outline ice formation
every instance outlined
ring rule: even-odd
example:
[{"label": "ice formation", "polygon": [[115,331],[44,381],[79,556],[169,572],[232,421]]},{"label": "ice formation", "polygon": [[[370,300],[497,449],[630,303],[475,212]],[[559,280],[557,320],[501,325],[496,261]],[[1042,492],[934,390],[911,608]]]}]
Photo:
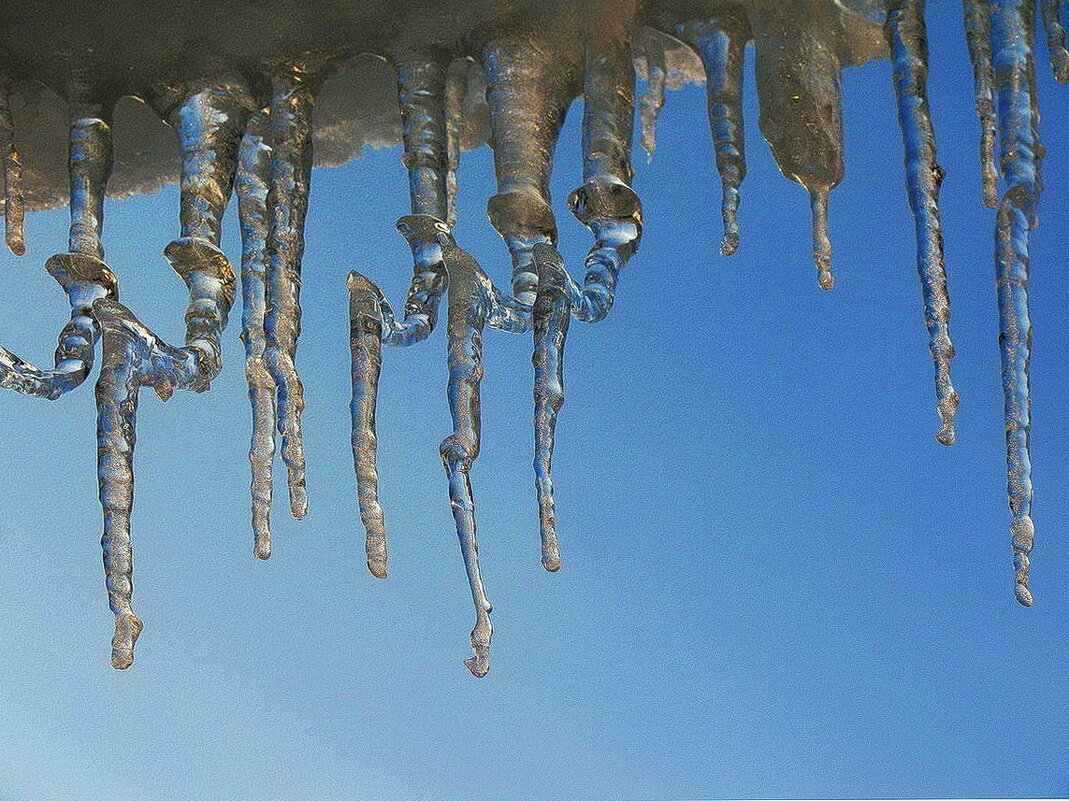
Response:
[{"label": "ice formation", "polygon": [[[926,87],[929,54],[923,0],[527,0],[507,6],[464,0],[429,9],[386,5],[378,11],[330,1],[274,0],[261,18],[207,2],[191,17],[178,5],[160,9],[143,38],[119,36],[85,7],[16,15],[0,33],[0,140],[7,247],[23,253],[23,211],[61,203],[53,155],[40,143],[50,91],[62,96],[67,108],[70,249],[45,265],[68,295],[72,318],[60,333],[53,367],[39,369],[0,347],[0,386],[54,400],[86,380],[100,339],[97,436],[106,585],[115,621],[112,666],[129,667],[142,624],[132,608],[131,508],[138,391],[149,386],[164,401],[178,388],[203,393],[222,369],[220,341],[235,296],[236,276],[219,243],[222,214],[236,193],[241,229],[242,334],[253,423],[250,450],[254,556],[271,556],[272,470],[277,448],[287,471],[291,513],[300,519],[307,512],[301,418],[305,398],[297,365],[302,254],[313,150],[324,145],[341,161],[368,138],[389,138],[395,116],[376,99],[333,118],[340,133],[316,134],[316,104],[328,75],[370,53],[394,68],[412,211],[396,223],[412,252],[412,281],[403,306],[396,309],[368,275],[349,273],[352,449],[368,570],[378,578],[388,575],[387,533],[378,495],[376,404],[384,345],[409,346],[432,335],[444,299],[451,431],[439,447],[475,610],[468,670],[481,677],[490,666],[491,607],[481,578],[471,472],[479,453],[483,337],[488,328],[533,337],[535,480],[544,568],[561,568],[551,472],[556,421],[564,400],[564,356],[570,321],[596,323],[611,311],[622,271],[640,246],[642,206],[630,184],[635,112],[642,147],[653,156],[658,112],[686,59],[704,68],[710,134],[722,187],[723,254],[734,254],[741,238],[736,214],[746,173],[741,92],[745,49],[754,46],[761,129],[782,172],[811,195],[813,258],[820,288],[833,289],[832,250],[828,235],[828,198],[843,176],[842,69],[889,56],[904,150],[905,179],[917,237],[917,264],[935,374],[940,444],[953,445],[957,395],[949,375],[953,350],[938,200],[941,177]],[[983,202],[997,210],[996,268],[1007,445],[1007,473],[1017,601],[1031,605],[1028,570],[1034,535],[1029,454],[1028,239],[1037,222],[1041,162],[1033,42],[1039,22],[1057,80],[1069,83],[1064,0],[962,0],[968,50],[973,61]],[[101,243],[104,203],[114,171],[121,193],[151,189],[171,174],[159,153],[146,149],[139,162],[114,170],[112,131],[118,100],[138,97],[176,132],[180,153],[180,236],[163,251],[190,291],[184,345],[165,343],[122,304]],[[498,186],[487,211],[511,258],[511,284],[500,288],[454,237],[458,161],[462,147],[478,144],[487,126]],[[557,248],[557,224],[548,197],[554,150],[567,109],[582,97],[582,181],[567,203],[594,240],[578,280]],[[646,82],[636,100],[636,70]]]}]

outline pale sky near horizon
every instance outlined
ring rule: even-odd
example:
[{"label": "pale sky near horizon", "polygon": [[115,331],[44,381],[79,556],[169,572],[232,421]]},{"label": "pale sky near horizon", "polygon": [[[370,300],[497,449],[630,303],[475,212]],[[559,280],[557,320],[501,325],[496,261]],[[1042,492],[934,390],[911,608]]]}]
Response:
[{"label": "pale sky near horizon", "polygon": [[[749,175],[743,187],[742,246],[735,258],[720,257],[719,193],[699,86],[668,95],[654,164],[634,158],[646,216],[642,250],[626,269],[612,316],[596,326],[572,325],[554,471],[564,568],[552,576],[541,569],[533,482],[530,339],[486,333],[482,452],[473,471],[483,568],[495,626],[492,672],[477,681],[463,667],[473,615],[437,448],[449,429],[442,330],[417,348],[385,350],[379,411],[380,479],[392,560],[385,583],[366,574],[349,445],[347,271],[359,268],[399,302],[409,279],[408,249],[392,227],[409,203],[397,147],[313,175],[298,363],[307,389],[308,519],[289,519],[282,466],[277,466],[273,559],[254,561],[248,507],[248,412],[236,309],[226,336],[224,372],[208,394],[140,398],[134,523],[135,608],[146,624],[130,671],[108,667],[112,629],[100,563],[93,392],[89,384],[53,404],[4,393],[0,462],[2,635],[0,654],[0,801],[329,801],[422,799],[616,801],[773,797],[1065,797],[1069,792],[1069,467],[1069,280],[1069,88],[1053,84],[1042,43],[1037,46],[1046,185],[1032,251],[1034,520],[1033,609],[1014,602],[994,287],[993,214],[980,204],[976,121],[958,3],[930,3],[934,120],[939,137],[957,388],[962,396],[955,447],[935,443],[938,422],[888,63],[876,63],[844,74],[847,176],[830,200],[836,290],[817,289],[805,192],[779,175],[758,130],[752,72],[746,76]],[[105,242],[126,303],[169,342],[181,342],[186,290],[161,255],[177,231],[177,191],[108,203]],[[28,360],[46,363],[67,313],[62,294],[41,266],[65,247],[67,212],[30,215],[26,257],[1,256],[0,342]],[[486,147],[462,159],[459,240],[503,284],[508,255],[483,214],[493,189],[491,154]],[[563,205],[579,178],[579,106],[574,107],[561,140],[553,187],[563,252],[577,277],[590,239]],[[223,243],[236,263],[240,244],[232,213]]]}]

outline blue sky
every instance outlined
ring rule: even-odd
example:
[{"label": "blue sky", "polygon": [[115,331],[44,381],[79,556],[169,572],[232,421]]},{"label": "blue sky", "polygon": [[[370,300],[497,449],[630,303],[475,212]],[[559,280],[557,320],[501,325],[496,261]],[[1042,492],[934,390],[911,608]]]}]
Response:
[{"label": "blue sky", "polygon": [[[388,582],[365,573],[349,446],[346,272],[359,268],[399,300],[408,282],[407,248],[392,226],[408,205],[397,148],[314,174],[303,295],[305,323],[298,359],[306,386],[310,516],[291,521],[276,471],[275,556],[264,564],[251,558],[247,457],[249,417],[236,324],[228,331],[225,372],[207,395],[176,394],[166,405],[143,393],[136,464],[135,607],[146,625],[132,670],[108,667],[111,625],[100,564],[93,397],[89,386],[53,404],[7,394],[0,465],[3,624],[0,654],[0,800],[7,801],[246,799],[675,799],[796,796],[1063,796],[1069,793],[1067,658],[1069,476],[1064,459],[1069,438],[1069,287],[1062,269],[1069,243],[1069,90],[1053,85],[1040,47],[1047,186],[1033,248],[1033,462],[1036,486],[1033,609],[1014,603],[1006,501],[991,214],[981,206],[970,76],[956,3],[936,2],[928,11],[936,56],[930,87],[946,176],[943,199],[960,409],[957,446],[936,445],[937,419],[888,63],[846,73],[847,174],[831,201],[836,290],[816,288],[805,192],[779,175],[758,132],[753,80],[746,85],[749,170],[741,209],[742,249],[731,260],[719,256],[718,192],[699,87],[669,94],[654,165],[636,159],[647,224],[641,254],[627,267],[616,307],[604,324],[572,327],[555,468],[564,569],[554,576],[541,570],[532,471],[530,340],[487,334],[482,453],[473,472],[484,572],[495,615],[493,670],[480,682],[463,669],[472,613],[436,446],[448,432],[443,338],[385,354],[379,416],[381,485],[392,555]],[[109,203],[105,243],[127,304],[168,341],[181,342],[185,290],[160,253],[177,231],[177,191]],[[66,314],[62,294],[40,267],[65,245],[66,211],[30,216],[26,257],[0,256],[6,301],[0,311],[2,343],[29,360],[47,362]],[[464,156],[457,237],[501,283],[507,275],[505,251],[482,213],[493,186],[489,149]],[[590,241],[562,203],[579,178],[577,105],[562,136],[553,188],[564,252],[576,274]],[[237,261],[236,220],[224,244]]]}]

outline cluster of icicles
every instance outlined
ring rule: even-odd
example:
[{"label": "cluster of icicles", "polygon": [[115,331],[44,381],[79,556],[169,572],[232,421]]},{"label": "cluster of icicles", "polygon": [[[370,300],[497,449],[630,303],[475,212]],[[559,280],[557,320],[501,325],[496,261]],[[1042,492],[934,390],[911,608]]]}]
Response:
[{"label": "cluster of icicles", "polygon": [[[349,274],[352,375],[352,447],[368,568],[378,578],[387,574],[387,541],[377,491],[375,414],[382,345],[411,345],[430,336],[445,296],[449,405],[454,429],[439,447],[476,614],[467,668],[482,677],[490,664],[491,610],[480,574],[470,473],[479,452],[482,335],[486,327],[533,335],[535,467],[543,566],[552,572],[561,568],[551,475],[555,423],[563,401],[563,355],[570,319],[595,323],[610,312],[621,271],[638,247],[642,229],[640,200],[630,186],[635,77],[628,25],[601,18],[585,29],[582,47],[562,46],[530,29],[494,35],[479,55],[485,71],[497,186],[488,214],[512,256],[511,294],[500,290],[453,237],[461,96],[449,70],[452,57],[417,52],[389,54],[397,75],[412,212],[396,225],[411,247],[415,270],[403,310],[395,309],[368,276]],[[190,290],[184,346],[163,342],[123,305],[101,244],[103,204],[111,166],[110,99],[70,86],[70,252],[52,257],[45,267],[66,291],[72,309],[50,369],[40,369],[0,348],[0,384],[24,394],[53,399],[80,385],[91,371],[97,339],[103,340],[97,385],[99,487],[104,516],[103,551],[108,595],[115,618],[112,666],[127,668],[143,624],[132,609],[131,515],[138,390],[150,386],[164,401],[177,389],[205,392],[221,369],[220,339],[235,297],[235,273],[219,245],[221,217],[235,189],[242,232],[242,332],[253,423],[251,448],[254,555],[271,556],[270,511],[276,441],[286,468],[292,514],[302,518],[307,510],[301,425],[304,402],[295,360],[300,324],[301,262],[311,163],[311,113],[318,89],[333,67],[329,58],[306,55],[254,79],[235,70],[156,90],[144,97],[177,132],[181,149],[180,235],[164,253]],[[997,210],[997,282],[1017,600],[1029,606],[1028,569],[1032,546],[1028,374],[1031,329],[1027,308],[1028,241],[1040,192],[1038,124],[1032,42],[1038,4],[1056,76],[1069,81],[1060,0],[962,0],[980,118],[983,201]],[[734,253],[740,240],[736,212],[745,171],[741,90],[744,48],[755,41],[763,130],[784,173],[808,189],[812,200],[814,258],[821,288],[833,288],[826,201],[843,172],[839,57],[833,45],[776,17],[775,5],[730,4],[704,18],[659,26],[697,51],[706,69],[709,121],[723,193],[724,254]],[[928,61],[923,0],[888,0],[885,25],[905,152],[906,179],[918,243],[917,259],[936,378],[941,444],[953,444],[957,396],[950,379],[949,311],[937,199],[941,180],[926,92]],[[581,282],[571,277],[559,252],[548,190],[553,152],[566,110],[582,94],[583,181],[567,203],[594,238]],[[20,171],[5,94],[0,90],[0,153],[3,157],[7,244],[14,253],[23,252]],[[663,61],[649,53],[647,90],[638,103],[644,144],[650,149],[667,77]]]}]

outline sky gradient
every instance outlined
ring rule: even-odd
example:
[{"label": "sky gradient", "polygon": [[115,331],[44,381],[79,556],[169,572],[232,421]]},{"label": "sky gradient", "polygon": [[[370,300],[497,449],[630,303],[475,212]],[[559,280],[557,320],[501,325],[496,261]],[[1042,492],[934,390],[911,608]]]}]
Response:
[{"label": "sky gradient", "polygon": [[[658,800],[733,797],[1064,796],[1068,793],[1069,473],[1069,281],[1069,88],[1054,85],[1038,46],[1046,186],[1032,252],[1034,521],[1033,609],[1013,601],[993,261],[993,213],[982,207],[970,75],[957,2],[934,2],[928,11],[934,55],[930,89],[945,178],[942,202],[960,407],[956,446],[935,443],[938,422],[888,62],[844,74],[847,176],[830,200],[836,290],[819,291],[811,261],[807,195],[779,174],[758,131],[752,71],[745,86],[748,160],[738,256],[720,257],[719,198],[700,87],[669,94],[652,167],[637,152],[635,185],[646,209],[643,248],[626,270],[609,320],[571,329],[555,465],[563,571],[542,571],[533,485],[530,338],[486,334],[482,453],[472,472],[486,589],[495,606],[492,672],[478,681],[462,667],[473,617],[437,447],[449,430],[442,331],[414,349],[385,350],[379,409],[380,477],[392,562],[385,583],[366,574],[349,444],[346,272],[358,268],[399,302],[409,281],[408,248],[392,227],[409,202],[397,147],[313,175],[302,298],[305,324],[297,360],[306,387],[309,517],[298,523],[287,517],[283,470],[277,468],[273,559],[253,560],[246,457],[250,427],[236,312],[226,335],[224,372],[207,395],[177,393],[166,405],[142,392],[136,461],[134,608],[146,623],[133,668],[119,673],[108,666],[112,628],[100,566],[93,393],[90,384],[53,404],[5,393],[0,458],[2,641],[0,652],[0,801],[469,799]],[[161,255],[178,228],[176,189],[108,204],[104,243],[127,305],[168,342],[180,343],[187,292]],[[30,215],[26,257],[1,256],[0,342],[28,360],[47,363],[67,313],[62,293],[40,267],[66,244],[67,212]],[[504,285],[508,255],[483,214],[493,189],[491,153],[486,147],[462,158],[458,240]],[[553,187],[564,255],[577,277],[590,240],[562,202],[580,178],[578,104],[561,139]],[[223,242],[236,265],[240,242],[232,212]]]}]

